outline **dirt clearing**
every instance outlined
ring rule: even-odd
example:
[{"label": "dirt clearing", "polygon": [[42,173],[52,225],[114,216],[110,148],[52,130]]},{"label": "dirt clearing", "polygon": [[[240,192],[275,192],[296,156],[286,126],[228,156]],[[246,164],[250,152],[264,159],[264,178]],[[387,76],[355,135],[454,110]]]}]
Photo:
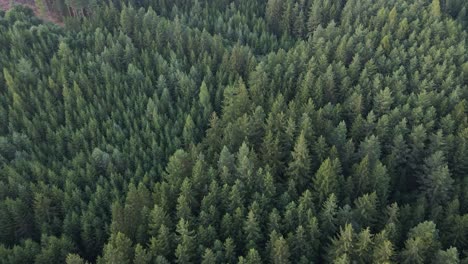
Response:
[{"label": "dirt clearing", "polygon": [[17,0],[13,1],[9,0],[0,0],[0,9],[6,11],[10,9],[11,7],[11,2],[14,2],[14,5],[24,5],[29,7],[33,10],[37,17],[38,17],[44,20],[52,22],[59,25],[63,25],[63,23],[59,16],[60,15],[49,13],[45,15],[41,15],[38,9],[35,5],[34,0]]}]

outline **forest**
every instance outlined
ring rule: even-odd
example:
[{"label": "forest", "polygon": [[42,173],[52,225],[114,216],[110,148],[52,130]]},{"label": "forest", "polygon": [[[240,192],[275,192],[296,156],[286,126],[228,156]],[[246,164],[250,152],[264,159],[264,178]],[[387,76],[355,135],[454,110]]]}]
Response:
[{"label": "forest", "polygon": [[[468,264],[468,0],[48,0],[35,0],[33,4],[40,13],[12,1],[11,9],[0,12],[0,263],[74,264],[261,263],[283,264],[330,263],[399,263]],[[39,18],[44,14],[55,14],[63,23],[55,23]]]}]

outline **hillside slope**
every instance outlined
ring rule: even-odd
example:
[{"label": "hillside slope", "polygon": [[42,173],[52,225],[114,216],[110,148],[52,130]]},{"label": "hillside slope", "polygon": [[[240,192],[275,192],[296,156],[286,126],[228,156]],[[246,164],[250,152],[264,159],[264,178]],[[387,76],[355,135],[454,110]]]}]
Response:
[{"label": "hillside slope", "polygon": [[238,0],[189,1],[181,0],[105,1],[89,12],[90,1],[66,1],[80,14],[64,26],[43,22],[29,9],[18,5],[0,16],[0,230],[0,263],[9,263],[351,263],[468,263],[468,61],[465,1],[455,0],[272,0],[264,1]]}]

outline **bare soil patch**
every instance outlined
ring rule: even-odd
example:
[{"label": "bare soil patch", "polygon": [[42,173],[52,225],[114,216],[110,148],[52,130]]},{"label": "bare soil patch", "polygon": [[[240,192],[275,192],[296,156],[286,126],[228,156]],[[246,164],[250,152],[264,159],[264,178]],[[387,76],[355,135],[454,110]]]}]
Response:
[{"label": "bare soil patch", "polygon": [[[59,25],[63,25],[63,23],[58,14],[56,14],[49,12],[49,13],[45,15],[41,15],[33,0],[15,0],[14,3],[16,5],[22,5],[27,6],[33,10],[37,17],[47,21],[52,22]],[[12,1],[8,0],[0,0],[0,9],[6,11],[10,9],[11,7],[10,2]]]}]

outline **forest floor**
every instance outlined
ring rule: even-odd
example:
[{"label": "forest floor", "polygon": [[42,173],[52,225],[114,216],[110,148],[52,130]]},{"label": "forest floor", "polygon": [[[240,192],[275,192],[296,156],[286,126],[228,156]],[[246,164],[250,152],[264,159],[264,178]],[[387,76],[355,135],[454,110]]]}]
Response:
[{"label": "forest floor", "polygon": [[[47,15],[41,15],[38,9],[35,5],[34,0],[15,0],[15,5],[24,5],[29,7],[33,10],[37,17],[41,18],[42,19],[59,25],[63,25],[63,23],[57,14],[53,14],[49,12]],[[10,9],[11,8],[10,4],[11,0],[0,0],[0,10],[4,10],[6,11]]]},{"label": "forest floor", "polygon": [[8,10],[9,8],[9,1],[7,0],[0,0],[0,9],[3,10]]}]

